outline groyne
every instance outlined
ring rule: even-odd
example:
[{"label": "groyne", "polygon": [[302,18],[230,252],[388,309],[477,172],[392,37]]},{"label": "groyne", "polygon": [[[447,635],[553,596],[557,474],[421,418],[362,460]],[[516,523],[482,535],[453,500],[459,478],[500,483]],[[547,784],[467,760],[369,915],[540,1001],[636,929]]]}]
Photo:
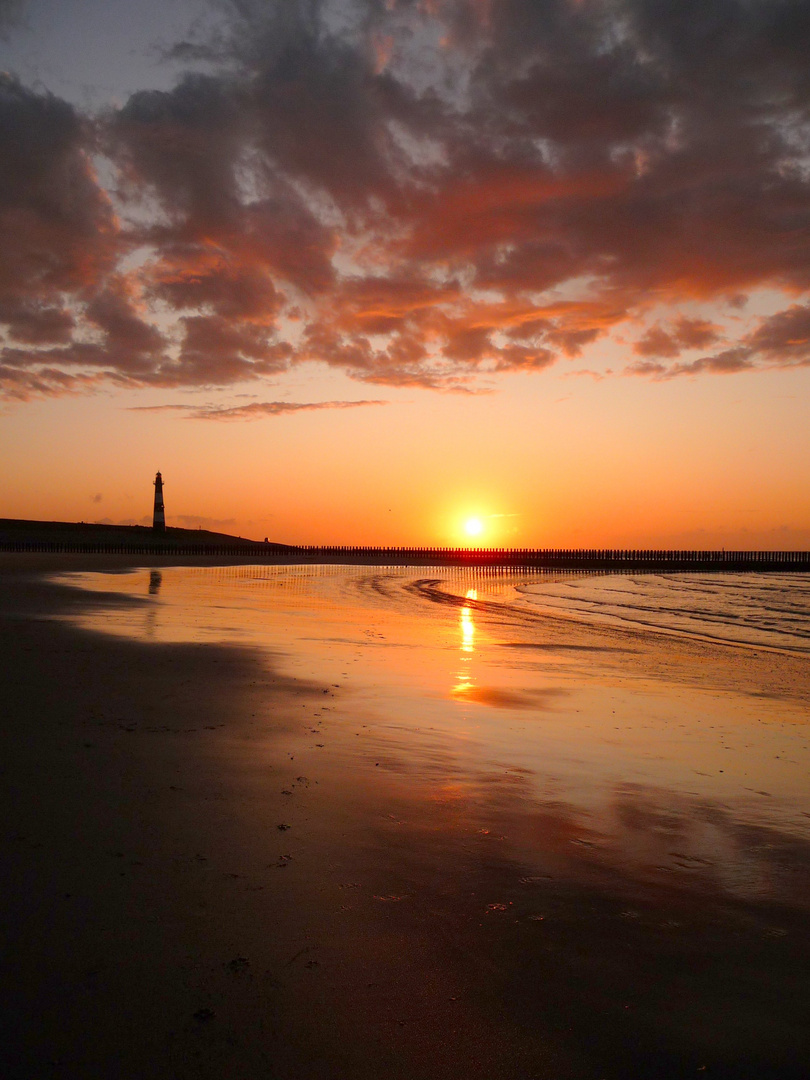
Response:
[{"label": "groyne", "polygon": [[439,548],[299,547],[300,562],[416,566],[473,566],[547,570],[590,570],[634,572],[778,571],[810,572],[810,552],[788,551],[738,551],[635,549],[533,549],[481,548],[473,549]]},{"label": "groyne", "polygon": [[65,537],[27,539],[0,536],[0,552],[18,552],[135,555],[240,559],[278,564],[330,564],[433,567],[464,566],[542,570],[591,570],[624,572],[810,572],[810,551],[748,551],[641,549],[571,549],[330,546],[290,546],[248,541],[220,542],[161,541],[157,538],[82,540]]}]

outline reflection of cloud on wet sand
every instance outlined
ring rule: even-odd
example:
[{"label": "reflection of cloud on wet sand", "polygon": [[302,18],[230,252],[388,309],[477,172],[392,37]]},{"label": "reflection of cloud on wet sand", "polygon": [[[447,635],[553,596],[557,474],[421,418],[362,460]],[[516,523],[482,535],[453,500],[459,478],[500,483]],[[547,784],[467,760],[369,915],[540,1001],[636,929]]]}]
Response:
[{"label": "reflection of cloud on wet sand", "polygon": [[[618,897],[646,897],[646,902],[723,903],[763,906],[773,918],[776,910],[810,911],[810,836],[799,820],[781,819],[773,800],[761,793],[727,801],[631,781],[592,785],[585,791],[556,773],[528,769],[504,756],[484,762],[469,734],[460,742],[456,733],[422,732],[416,744],[413,729],[389,729],[364,746],[381,768],[376,778],[386,786],[386,801],[418,831],[421,823],[432,832],[437,845],[488,835],[504,841],[498,850],[502,888],[541,873],[561,884],[604,890]],[[432,858],[420,837],[410,837],[417,865]],[[452,809],[452,821],[444,820],[445,836],[433,816],[436,805]],[[460,872],[471,863],[466,855],[457,866]]]},{"label": "reflection of cloud on wet sand", "polygon": [[491,686],[462,686],[453,690],[453,696],[484,705],[513,709],[535,709],[548,710],[554,708],[562,697],[566,696],[571,692],[565,689],[553,687],[531,690],[517,691]]},{"label": "reflection of cloud on wet sand", "polygon": [[[810,994],[810,947],[805,930],[810,892],[810,842],[771,824],[756,823],[750,809],[637,784],[620,784],[586,807],[576,806],[554,777],[509,776],[501,765],[474,770],[451,751],[443,754],[431,743],[429,781],[420,783],[412,764],[382,777],[390,818],[363,825],[362,864],[350,869],[364,883],[358,896],[394,893],[408,898],[397,911],[377,911],[371,901],[363,905],[363,916],[389,935],[407,930],[438,961],[446,985],[475,985],[475,995],[458,998],[461,1020],[490,1030],[505,1011],[531,1041],[558,1040],[585,1057],[576,1076],[683,1077],[703,1069],[726,1080],[767,1076],[799,1079],[807,1043],[805,1013]],[[505,1061],[521,1075],[504,1046]]]}]

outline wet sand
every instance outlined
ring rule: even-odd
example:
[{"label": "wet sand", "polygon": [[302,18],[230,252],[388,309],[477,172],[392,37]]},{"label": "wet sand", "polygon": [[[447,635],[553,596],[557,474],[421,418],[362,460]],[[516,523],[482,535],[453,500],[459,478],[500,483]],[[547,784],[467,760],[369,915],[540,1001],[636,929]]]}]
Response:
[{"label": "wet sand", "polygon": [[[232,572],[166,570],[80,579],[85,590],[20,571],[24,558],[3,562],[0,644],[3,657],[1,746],[3,898],[3,1074],[12,1077],[457,1078],[806,1077],[810,1058],[810,807],[807,798],[807,659],[765,650],[736,650],[518,616],[498,599],[402,572],[300,579],[277,568],[263,590]],[[38,569],[95,569],[69,560]],[[190,628],[191,597],[205,614]]]}]

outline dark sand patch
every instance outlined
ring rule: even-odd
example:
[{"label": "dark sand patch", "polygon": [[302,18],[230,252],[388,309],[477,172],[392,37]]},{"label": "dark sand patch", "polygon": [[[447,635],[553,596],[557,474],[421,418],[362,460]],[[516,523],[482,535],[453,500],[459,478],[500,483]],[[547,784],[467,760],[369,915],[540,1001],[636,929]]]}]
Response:
[{"label": "dark sand patch", "polygon": [[564,688],[553,687],[521,691],[492,686],[478,686],[460,688],[452,692],[454,697],[484,705],[503,708],[523,710],[527,709],[548,710],[558,706],[561,700],[569,695],[570,691]]},{"label": "dark sand patch", "polygon": [[518,641],[516,642],[497,642],[498,646],[505,648],[524,649],[554,652],[613,653],[627,654],[637,651],[613,646],[585,645],[560,642],[548,642]]}]

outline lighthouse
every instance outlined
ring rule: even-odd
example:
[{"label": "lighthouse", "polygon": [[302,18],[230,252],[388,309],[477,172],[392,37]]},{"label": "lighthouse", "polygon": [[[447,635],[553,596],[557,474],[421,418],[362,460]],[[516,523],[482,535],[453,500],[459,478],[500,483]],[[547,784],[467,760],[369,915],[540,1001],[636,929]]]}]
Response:
[{"label": "lighthouse", "polygon": [[158,471],[154,482],[155,492],[154,505],[153,528],[154,532],[165,532],[165,519],[163,495],[163,483],[160,471]]}]

